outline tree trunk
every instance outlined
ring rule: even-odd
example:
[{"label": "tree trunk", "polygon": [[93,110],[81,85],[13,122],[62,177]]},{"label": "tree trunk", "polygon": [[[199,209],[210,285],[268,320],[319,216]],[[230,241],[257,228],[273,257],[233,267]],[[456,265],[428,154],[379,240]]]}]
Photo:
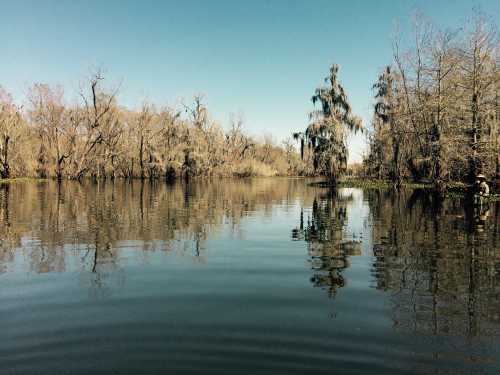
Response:
[{"label": "tree trunk", "polygon": [[477,95],[475,92],[472,97],[471,108],[472,112],[472,116],[471,143],[472,153],[470,157],[469,164],[469,178],[471,182],[473,182],[478,172],[477,154],[478,136],[478,110]]},{"label": "tree trunk", "polygon": [[145,178],[144,165],[144,138],[141,134],[140,142],[139,155],[140,172],[140,176],[141,180],[144,180]]},{"label": "tree trunk", "polygon": [[0,172],[1,177],[5,179],[10,178],[10,174],[9,155],[9,147],[10,137],[5,135],[4,140],[2,160],[2,169],[1,174]]},{"label": "tree trunk", "polygon": [[444,193],[443,189],[444,187],[442,175],[442,160],[441,129],[441,125],[442,87],[442,61],[440,57],[437,64],[439,64],[437,72],[437,111],[436,116],[434,120],[433,135],[433,145],[432,145],[434,164],[434,182],[436,190],[440,193]]},{"label": "tree trunk", "polygon": [[397,141],[395,137],[393,139],[393,160],[392,181],[395,186],[400,186],[401,184],[400,167],[399,163],[400,155],[400,145],[398,139]]}]

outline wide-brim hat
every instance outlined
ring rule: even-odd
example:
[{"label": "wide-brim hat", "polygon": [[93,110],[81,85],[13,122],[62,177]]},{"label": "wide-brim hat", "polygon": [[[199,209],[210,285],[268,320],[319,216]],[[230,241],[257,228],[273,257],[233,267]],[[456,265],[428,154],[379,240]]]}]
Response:
[{"label": "wide-brim hat", "polygon": [[483,179],[481,180],[486,180],[486,176],[483,174],[478,174],[476,177],[476,179],[481,179],[479,180]]}]

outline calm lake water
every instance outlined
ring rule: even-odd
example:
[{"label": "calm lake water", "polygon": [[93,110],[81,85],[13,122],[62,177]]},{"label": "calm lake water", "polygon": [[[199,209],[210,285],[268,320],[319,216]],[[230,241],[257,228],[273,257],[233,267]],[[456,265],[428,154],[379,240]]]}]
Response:
[{"label": "calm lake water", "polygon": [[302,179],[224,180],[171,185],[112,182],[92,184],[37,182],[0,185],[0,374],[454,374],[500,374],[500,204],[493,204],[476,219],[458,200],[448,200],[437,208],[428,194],[410,190],[397,194],[381,190],[340,189],[335,192],[310,186]]}]

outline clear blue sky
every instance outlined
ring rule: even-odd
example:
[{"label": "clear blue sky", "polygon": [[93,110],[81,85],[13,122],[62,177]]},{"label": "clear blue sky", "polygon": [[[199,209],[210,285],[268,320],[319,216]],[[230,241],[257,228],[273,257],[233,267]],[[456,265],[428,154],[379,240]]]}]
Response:
[{"label": "clear blue sky", "polygon": [[[145,98],[159,104],[175,105],[182,97],[187,101],[196,93],[205,93],[212,116],[226,127],[231,113],[243,113],[247,131],[254,136],[271,133],[281,140],[306,126],[308,112],[313,108],[310,99],[315,87],[321,83],[332,61],[341,65],[340,78],[350,96],[354,110],[368,123],[371,116],[372,94],[371,87],[380,69],[391,60],[391,37],[397,19],[406,32],[412,10],[419,9],[439,25],[457,27],[477,5],[497,21],[500,15],[500,1],[451,0],[447,1],[365,0],[336,1],[332,0],[266,0],[230,1],[216,0],[138,1],[0,0],[0,84],[22,101],[31,83],[38,82],[63,85],[71,98],[77,90],[79,81],[95,66],[104,67],[111,82],[122,81],[120,102],[130,107],[137,107]],[[359,160],[364,137],[350,139],[351,160]]]}]

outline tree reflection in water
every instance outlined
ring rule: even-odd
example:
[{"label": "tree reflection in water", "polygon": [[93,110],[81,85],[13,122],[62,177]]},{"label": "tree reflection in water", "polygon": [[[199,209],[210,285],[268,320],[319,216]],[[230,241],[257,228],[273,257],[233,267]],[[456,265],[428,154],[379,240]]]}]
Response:
[{"label": "tree reflection in water", "polygon": [[178,253],[195,261],[205,261],[205,242],[227,224],[237,236],[241,236],[240,221],[257,210],[271,217],[273,206],[283,201],[286,196],[291,202],[308,195],[302,180],[261,179],[257,181],[239,180],[226,184],[198,181],[187,184],[179,183],[171,185],[159,182],[123,181],[91,183],[64,182],[60,185],[52,181],[0,184],[0,273],[16,268],[16,256],[19,267],[28,265],[28,271],[36,273],[63,272],[68,267],[81,269],[83,282],[94,290],[105,290],[108,282],[123,283],[124,273],[120,270],[129,255],[124,252],[134,250],[133,258],[147,263],[151,254],[158,251]]},{"label": "tree reflection in water", "polygon": [[490,217],[478,223],[473,210],[460,200],[433,201],[429,193],[418,191],[395,193],[370,190],[368,199],[373,223],[372,231],[374,260],[373,269],[376,287],[391,294],[392,320],[395,328],[424,334],[463,336],[472,339],[476,337],[493,337],[500,333],[497,328],[500,318],[500,264],[499,229],[499,204],[493,204],[489,207]]},{"label": "tree reflection in water", "polygon": [[[356,351],[378,361],[393,361],[407,373],[486,373],[496,365],[500,319],[500,203],[491,204],[479,212],[458,199],[437,200],[428,192],[343,189],[332,191],[310,187],[302,180],[276,178],[217,182],[201,181],[175,184],[130,182],[80,183],[29,182],[0,185],[0,275],[5,282],[6,310],[11,302],[21,317],[41,328],[64,303],[90,311],[96,306],[107,306],[115,297],[122,298],[128,309],[150,312],[141,303],[150,291],[134,288],[140,285],[156,288],[156,309],[163,312],[164,289],[172,272],[179,280],[164,291],[180,298],[168,301],[172,314],[180,306],[178,319],[204,296],[203,303],[213,308],[206,321],[207,327],[212,326],[212,316],[222,318],[213,336],[218,336],[226,317],[219,309],[221,303],[230,312],[236,300],[240,303],[231,328],[246,324],[239,311],[256,308],[262,335],[274,327],[276,340],[282,340],[282,316],[297,318],[299,336],[289,335],[291,342],[317,342],[323,358],[330,358],[332,345],[339,350]],[[80,297],[78,306],[68,295],[61,295],[61,304],[52,304],[57,299],[17,298],[18,287],[36,296],[42,293],[80,291],[102,301],[91,303]],[[310,262],[312,286],[327,291],[304,296],[288,288],[290,281],[301,289],[304,281],[303,257],[306,251]],[[347,297],[333,301],[337,312],[349,311],[333,323],[324,312],[331,307],[322,294]],[[352,231],[360,224],[364,236],[362,245]],[[65,274],[23,278],[22,274],[59,273]],[[101,321],[98,328],[109,335],[112,329]],[[319,320],[306,327],[309,315]],[[133,330],[128,342],[135,342],[137,337]],[[192,264],[204,260],[215,260],[210,264]],[[177,257],[162,257],[163,253],[176,253]],[[65,285],[76,277],[78,285]],[[391,345],[401,345],[394,353],[390,349]],[[184,264],[176,263],[180,258],[190,260]],[[293,246],[286,242],[292,232]],[[215,290],[222,299],[211,298]],[[241,240],[236,249],[231,240]],[[308,336],[310,331],[325,338]],[[259,277],[250,276],[249,270],[258,273]],[[248,331],[254,331],[256,326],[250,324]],[[217,240],[224,239],[225,249]],[[121,313],[109,317],[120,319]],[[195,286],[201,289],[191,294]],[[253,315],[247,321],[256,322]]]},{"label": "tree reflection in water", "polygon": [[22,266],[34,273],[47,273],[78,269],[85,284],[97,294],[123,283],[125,273],[122,268],[133,252],[133,260],[147,263],[153,252],[175,252],[196,261],[205,259],[207,240],[225,228],[233,232],[239,239],[242,235],[241,222],[258,211],[268,217],[273,217],[273,207],[302,207],[298,225],[292,232],[292,239],[305,241],[313,274],[310,280],[315,287],[324,288],[331,297],[348,284],[344,272],[350,265],[350,256],[361,255],[361,243],[345,229],[349,220],[354,219],[351,209],[356,200],[363,199],[369,210],[369,226],[364,229],[372,239],[371,278],[374,287],[390,294],[392,323],[396,329],[436,335],[458,335],[472,338],[497,334],[497,326],[500,321],[500,203],[492,203],[479,214],[459,200],[449,199],[442,202],[423,191],[402,191],[397,194],[390,191],[368,190],[363,192],[363,198],[353,197],[348,190],[331,191],[310,188],[301,180],[270,179],[254,181],[232,181],[228,183],[203,182],[168,185],[160,183],[68,183],[58,184],[50,182],[0,184],[0,273]]},{"label": "tree reflection in water", "polygon": [[340,194],[337,190],[330,190],[325,193],[315,196],[312,207],[304,224],[304,209],[301,210],[299,227],[292,230],[292,239],[297,240],[303,240],[307,242],[307,248],[313,274],[311,281],[314,286],[327,290],[329,296],[334,297],[339,289],[345,286],[346,282],[342,272],[349,266],[349,256],[361,255],[361,242],[349,240],[345,232],[348,216],[347,203],[353,200],[352,194]]},{"label": "tree reflection in water", "polygon": [[1,219],[0,232],[0,273],[5,272],[7,264],[13,261],[13,254],[11,249],[18,245],[18,237],[12,227],[10,215],[10,184],[5,184],[0,186],[0,215]]},{"label": "tree reflection in water", "polygon": [[[371,233],[372,252],[370,261],[373,287],[388,294],[390,303],[388,313],[394,329],[406,335],[414,335],[415,339],[425,343],[421,351],[416,351],[415,356],[430,355],[433,361],[426,365],[422,360],[417,360],[417,368],[411,370],[420,373],[448,373],[446,369],[434,367],[442,361],[456,361],[468,363],[496,363],[496,341],[500,333],[500,203],[494,203],[479,210],[458,199],[439,200],[427,192],[418,190],[400,191],[370,190],[362,192],[369,207],[369,226]],[[361,255],[361,243],[352,240],[346,228],[349,217],[353,215],[349,203],[352,197],[333,192],[315,197],[311,210],[301,210],[299,226],[292,231],[293,240],[306,240],[313,273],[311,280],[314,286],[326,289],[331,298],[348,283],[344,275],[352,255]]]}]

